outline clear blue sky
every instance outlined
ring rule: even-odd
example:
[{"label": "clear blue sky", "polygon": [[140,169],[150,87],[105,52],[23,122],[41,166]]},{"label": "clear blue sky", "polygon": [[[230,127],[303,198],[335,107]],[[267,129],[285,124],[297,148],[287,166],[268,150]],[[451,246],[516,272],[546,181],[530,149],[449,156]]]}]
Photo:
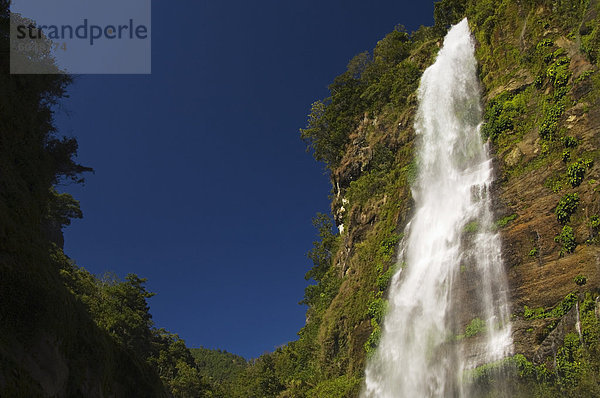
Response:
[{"label": "clear blue sky", "polygon": [[399,22],[410,30],[433,23],[433,2],[397,1],[164,1],[154,0],[152,12],[152,76],[78,76],[58,110],[55,118],[61,134],[78,137],[80,162],[95,169],[84,186],[63,187],[81,201],[84,217],[65,229],[65,252],[79,264],[97,275],[111,270],[122,276],[129,272],[148,278],[148,289],[158,294],[149,301],[156,326],[178,333],[192,347],[220,348],[251,358],[294,339],[304,323],[305,308],[299,305],[306,283],[304,275],[311,265],[305,255],[316,236],[310,220],[316,212],[328,212],[330,184],[322,166],[314,161],[299,138],[298,129],[304,126],[311,102],[327,96],[327,86],[355,54],[370,49]]}]

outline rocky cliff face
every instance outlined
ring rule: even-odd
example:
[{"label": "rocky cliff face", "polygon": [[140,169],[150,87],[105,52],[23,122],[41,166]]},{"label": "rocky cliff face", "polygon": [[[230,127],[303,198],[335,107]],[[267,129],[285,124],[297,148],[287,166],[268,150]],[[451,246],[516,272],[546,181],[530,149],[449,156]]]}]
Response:
[{"label": "rocky cliff face", "polygon": [[[598,321],[589,317],[592,303],[600,290],[600,250],[598,234],[600,227],[600,80],[598,73],[598,49],[600,45],[598,19],[600,8],[597,1],[442,1],[436,12],[442,9],[451,21],[467,16],[476,39],[486,123],[481,130],[494,155],[497,180],[494,189],[495,212],[504,247],[503,254],[510,283],[515,354],[521,354],[535,365],[543,364],[561,377],[565,341],[572,333],[579,336],[578,356],[584,363],[596,351]],[[400,105],[389,104],[364,114],[349,138],[349,144],[338,166],[332,170],[333,199],[332,212],[341,233],[341,244],[333,263],[342,285],[325,312],[319,330],[320,363],[331,375],[348,373],[360,376],[369,350],[376,346],[380,319],[376,308],[387,288],[381,287],[395,258],[394,249],[411,214],[410,184],[415,165],[413,152],[415,97],[413,92]],[[409,60],[422,70],[433,61],[440,38],[433,35],[413,49]],[[467,268],[462,283],[462,298],[465,310],[463,319],[458,320],[458,330],[469,322],[469,285],[478,281],[469,280]],[[475,337],[464,344],[478,344]]]},{"label": "rocky cliff face", "polygon": [[[507,223],[502,229],[505,262],[510,280],[514,319],[515,351],[542,362],[541,352],[556,355],[556,348],[552,353],[542,350],[553,333],[548,326],[556,322],[551,317],[534,319],[524,307],[548,310],[558,306],[567,295],[575,292],[582,300],[586,292],[596,292],[600,285],[600,249],[597,244],[595,220],[600,210],[598,192],[600,117],[595,59],[584,53],[582,42],[586,40],[586,24],[597,24],[597,2],[570,3],[571,15],[564,10],[565,17],[557,9],[558,5],[537,5],[530,8],[516,4],[505,6],[501,25],[497,24],[490,41],[479,49],[483,70],[489,72],[482,75],[489,110],[494,99],[504,95],[504,108],[522,100],[522,107],[512,117],[512,125],[493,139],[498,172],[497,201],[497,215],[506,217]],[[575,326],[570,310],[561,324]],[[566,216],[559,212],[570,199],[577,204],[570,206]],[[576,283],[577,276],[585,276],[586,284]],[[551,122],[555,123],[550,132],[546,131]]]},{"label": "rocky cliff face", "polygon": [[9,70],[9,2],[1,1],[0,6],[0,121],[0,397],[47,397],[166,396],[161,381],[154,370],[117,344],[94,322],[85,306],[69,291],[61,274],[61,268],[73,266],[66,257],[56,258],[56,247],[63,244],[61,227],[69,223],[70,218],[81,216],[76,202],[69,194],[59,194],[51,187],[60,181],[78,178],[80,172],[91,170],[74,162],[77,143],[73,139],[57,137],[53,124],[52,107],[63,94],[70,77],[63,75],[10,75]]}]

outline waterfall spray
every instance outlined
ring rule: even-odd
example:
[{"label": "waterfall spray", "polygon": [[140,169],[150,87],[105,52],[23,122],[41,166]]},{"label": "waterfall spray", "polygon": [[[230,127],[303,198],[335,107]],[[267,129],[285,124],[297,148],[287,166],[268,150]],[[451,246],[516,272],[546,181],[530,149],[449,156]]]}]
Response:
[{"label": "waterfall spray", "polygon": [[[480,136],[481,114],[480,95],[473,41],[466,18],[449,31],[435,62],[423,74],[418,91],[419,107],[415,122],[415,128],[419,145],[417,154],[419,173],[412,189],[415,206],[414,216],[407,226],[398,259],[405,265],[393,276],[389,291],[389,309],[384,322],[380,344],[367,366],[365,387],[362,396],[366,398],[461,397],[470,395],[463,382],[465,370],[503,358],[511,353],[512,345],[506,279],[502,263],[500,237],[494,228],[489,190],[493,177],[491,160]],[[466,319],[471,319],[471,331],[465,334]]]}]

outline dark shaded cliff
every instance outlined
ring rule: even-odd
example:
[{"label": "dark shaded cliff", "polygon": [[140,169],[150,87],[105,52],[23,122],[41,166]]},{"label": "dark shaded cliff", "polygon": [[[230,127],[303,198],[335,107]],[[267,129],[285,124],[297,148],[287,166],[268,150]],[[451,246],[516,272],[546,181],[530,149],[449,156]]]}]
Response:
[{"label": "dark shaded cliff", "polygon": [[63,239],[62,230],[74,218],[83,217],[78,203],[70,194],[58,192],[55,187],[81,182],[83,173],[92,170],[76,163],[77,141],[63,136],[54,128],[53,109],[64,94],[71,77],[64,75],[9,75],[9,19],[8,2],[2,1],[0,5],[0,396],[13,398],[48,397],[203,397],[209,395],[211,391],[184,342],[176,335],[154,328],[146,299],[153,295],[144,286],[145,280],[129,273],[123,282],[109,273],[100,279],[76,265],[62,252]]},{"label": "dark shaded cliff", "polygon": [[114,343],[107,333],[96,325],[83,305],[68,290],[59,274],[60,260],[51,254],[61,250],[55,244],[62,245],[61,227],[69,223],[70,218],[81,216],[77,203],[69,195],[56,193],[51,187],[59,181],[78,180],[81,172],[90,170],[73,161],[78,146],[75,140],[59,137],[54,130],[51,107],[62,96],[70,78],[64,75],[24,76],[9,74],[8,49],[8,3],[3,1],[0,5],[0,92],[0,350],[0,395],[4,397],[71,396],[166,396],[158,377],[148,365]]}]

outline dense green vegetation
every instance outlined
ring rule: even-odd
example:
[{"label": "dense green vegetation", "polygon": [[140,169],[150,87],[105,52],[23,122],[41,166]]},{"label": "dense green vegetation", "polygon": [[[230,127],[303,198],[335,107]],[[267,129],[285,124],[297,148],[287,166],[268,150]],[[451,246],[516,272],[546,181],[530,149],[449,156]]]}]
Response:
[{"label": "dense green vegetation", "polygon": [[[350,134],[357,126],[364,113],[378,112],[385,107],[402,107],[406,105],[409,97],[416,89],[422,71],[413,50],[435,37],[433,29],[424,27],[412,35],[407,34],[403,26],[397,26],[395,30],[379,42],[372,53],[366,52],[360,53],[349,61],[346,72],[334,79],[333,83],[329,86],[330,96],[312,104],[306,128],[301,130],[301,138],[306,141],[316,160],[325,162],[330,169],[339,166],[350,140]],[[391,154],[378,154],[381,159],[374,166],[383,166],[390,161]],[[423,53],[418,55],[427,57],[431,50],[430,45],[420,49]],[[380,150],[387,151],[387,147],[379,146]]]},{"label": "dense green vegetation", "polygon": [[571,193],[563,196],[560,200],[555,210],[555,214],[557,215],[557,219],[561,224],[565,224],[570,221],[571,216],[576,210],[579,204],[580,200],[578,193]]},{"label": "dense green vegetation", "polygon": [[[552,317],[555,323],[579,302],[579,317],[581,324],[581,333],[571,332],[566,334],[556,355],[550,363],[535,363],[519,354],[496,363],[488,364],[478,368],[470,373],[470,383],[479,396],[492,396],[499,391],[514,397],[533,397],[540,398],[560,396],[569,397],[594,397],[600,395],[600,380],[598,371],[599,359],[600,324],[595,312],[595,296],[588,293],[584,297],[571,294],[564,299],[561,305],[548,312],[541,310],[527,310],[527,316],[538,318]],[[505,386],[503,390],[500,386]]]},{"label": "dense green vegetation", "polygon": [[174,397],[213,396],[208,380],[201,372],[194,358],[182,339],[166,330],[154,328],[148,305],[146,300],[154,295],[146,290],[144,285],[146,280],[134,274],[128,274],[122,282],[115,275],[107,274],[100,278],[94,276],[84,269],[75,265],[55,245],[51,257],[70,292],[83,303],[94,321],[102,330],[106,331],[113,341],[130,353],[149,364],[160,378],[166,390]]},{"label": "dense green vegetation", "polygon": [[[223,389],[227,389],[229,385],[238,379],[243,373],[248,364],[244,358],[228,352],[220,350],[212,350],[201,347],[199,348],[191,348],[190,351],[196,363],[199,373],[214,386]],[[227,385],[224,387],[220,386]]]},{"label": "dense green vegetation", "polygon": [[467,338],[477,335],[486,331],[486,328],[485,321],[477,317],[472,320],[471,321],[467,326],[465,330],[464,334],[457,336],[458,339]]},{"label": "dense green vegetation", "polygon": [[569,253],[573,253],[577,245],[576,239],[573,230],[571,226],[565,225],[559,234],[555,238],[556,243],[560,243],[562,248],[560,252],[561,256]]}]

